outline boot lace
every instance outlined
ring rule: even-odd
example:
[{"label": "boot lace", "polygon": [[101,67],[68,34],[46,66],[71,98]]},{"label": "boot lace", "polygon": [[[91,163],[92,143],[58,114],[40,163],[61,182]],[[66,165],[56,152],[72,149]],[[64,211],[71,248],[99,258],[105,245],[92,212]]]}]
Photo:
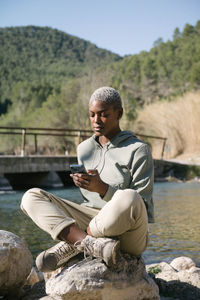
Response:
[{"label": "boot lace", "polygon": [[65,258],[68,257],[77,252],[76,248],[69,244],[65,242],[60,242],[59,244],[55,246],[54,250],[54,254],[57,258],[59,260],[63,259],[65,256]]},{"label": "boot lace", "polygon": [[97,239],[93,238],[94,239],[86,237],[84,240],[75,242],[74,246],[80,251],[84,252],[84,258],[91,257],[98,257],[102,258],[102,253],[104,245],[104,243],[98,241],[98,245],[95,245],[96,240]]}]

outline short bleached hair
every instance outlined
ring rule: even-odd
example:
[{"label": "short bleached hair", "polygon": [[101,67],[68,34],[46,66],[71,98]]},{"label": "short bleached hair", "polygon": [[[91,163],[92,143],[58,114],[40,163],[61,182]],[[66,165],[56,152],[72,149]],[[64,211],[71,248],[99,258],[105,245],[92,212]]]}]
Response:
[{"label": "short bleached hair", "polygon": [[94,91],[94,92],[91,96],[89,103],[90,103],[94,101],[101,101],[105,103],[106,104],[113,105],[114,110],[115,109],[119,109],[122,108],[122,101],[120,95],[118,91],[111,87],[101,87]]}]

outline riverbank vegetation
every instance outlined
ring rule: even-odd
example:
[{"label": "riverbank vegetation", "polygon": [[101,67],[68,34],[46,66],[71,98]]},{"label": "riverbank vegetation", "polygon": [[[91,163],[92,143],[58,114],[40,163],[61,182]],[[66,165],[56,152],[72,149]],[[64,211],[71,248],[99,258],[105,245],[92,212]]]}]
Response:
[{"label": "riverbank vegetation", "polygon": [[[183,154],[196,154],[200,156],[200,137],[199,133],[200,123],[200,90],[195,92],[189,92],[170,101],[170,99],[163,101],[157,101],[154,103],[147,105],[138,112],[138,116],[134,124],[134,129],[139,132],[143,132],[145,134],[151,134],[151,135],[167,137],[167,140],[165,152],[165,158],[169,158],[179,156]],[[158,140],[152,139],[151,143],[153,151],[153,156],[159,158],[161,149],[160,141]]]},{"label": "riverbank vegetation", "polygon": [[[100,48],[89,42],[67,34],[58,30],[45,27],[39,27],[33,26],[0,28],[0,43],[1,47],[0,56],[0,126],[18,126],[41,127],[70,128],[79,128],[90,129],[88,118],[88,100],[92,92],[97,88],[104,85],[111,85],[121,93],[125,113],[121,123],[123,128],[138,131],[142,134],[153,134],[168,137],[167,152],[168,157],[173,157],[185,151],[196,151],[195,144],[199,143],[198,137],[192,147],[197,131],[194,126],[181,120],[186,115],[188,120],[189,111],[195,119],[196,113],[199,100],[184,100],[187,98],[191,99],[198,98],[198,94],[186,94],[189,92],[198,90],[200,86],[200,21],[194,26],[187,24],[182,32],[176,27],[171,41],[164,42],[160,37],[149,52],[144,51],[136,55],[131,55],[123,57]],[[73,141],[68,139],[50,138],[41,139],[39,150],[43,153],[52,145],[57,145],[56,151],[60,153],[69,143],[69,150],[73,149]],[[0,137],[3,141],[0,146],[0,152],[13,153],[20,147],[20,137]],[[155,156],[158,152],[158,146],[154,140],[150,140]],[[182,113],[174,113],[181,108]],[[192,121],[195,125],[198,121]],[[169,110],[172,112],[162,113]]]}]

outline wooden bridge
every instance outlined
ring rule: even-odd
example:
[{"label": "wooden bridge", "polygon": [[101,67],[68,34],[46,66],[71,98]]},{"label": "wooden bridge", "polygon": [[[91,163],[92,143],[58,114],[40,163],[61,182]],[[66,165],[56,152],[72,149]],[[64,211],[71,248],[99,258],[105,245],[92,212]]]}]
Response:
[{"label": "wooden bridge", "polygon": [[[69,165],[77,162],[76,156],[68,155],[46,156],[48,155],[38,155],[38,145],[37,136],[54,136],[75,137],[78,144],[82,140],[91,136],[92,130],[73,129],[37,128],[7,127],[0,127],[0,135],[21,135],[21,151],[20,155],[0,155],[0,189],[1,187],[2,178],[6,178],[9,184],[15,189],[22,189],[37,186],[52,186],[55,182],[67,185],[72,184]],[[142,138],[153,139],[161,139],[161,155],[160,159],[154,160],[155,172],[155,177],[160,178],[168,176],[184,177],[186,173],[191,172],[191,166],[179,164],[177,163],[163,160],[166,141],[167,139],[163,137],[149,136],[137,133],[138,136]],[[35,145],[35,155],[26,155],[26,136],[30,135],[34,137]]]},{"label": "wooden bridge", "polygon": [[[91,136],[93,132],[92,130],[82,129],[57,128],[46,128],[24,127],[2,127],[1,125],[0,130],[0,136],[3,135],[21,136],[21,156],[25,156],[26,154],[26,147],[28,146],[26,141],[26,137],[28,136],[32,136],[34,140],[34,154],[37,155],[38,153],[38,136],[44,137],[49,136],[76,138],[76,146],[82,141],[87,138]],[[160,156],[162,160],[163,159],[165,148],[167,138],[165,137],[154,136],[150,135],[146,135],[139,133],[135,133],[136,135],[147,142],[152,139],[156,139],[161,141],[161,152]]]},{"label": "wooden bridge", "polygon": [[31,153],[37,155],[39,151],[38,142],[38,138],[39,136],[44,138],[49,136],[56,137],[67,137],[76,139],[76,144],[78,144],[83,140],[91,136],[92,132],[91,130],[81,129],[58,128],[47,128],[25,127],[2,127],[1,125],[0,130],[0,136],[3,135],[9,136],[7,135],[16,136],[21,136],[21,148],[20,155],[24,157],[27,153],[26,154],[26,149],[29,145],[26,138],[29,136],[33,136],[34,149],[34,153]]}]

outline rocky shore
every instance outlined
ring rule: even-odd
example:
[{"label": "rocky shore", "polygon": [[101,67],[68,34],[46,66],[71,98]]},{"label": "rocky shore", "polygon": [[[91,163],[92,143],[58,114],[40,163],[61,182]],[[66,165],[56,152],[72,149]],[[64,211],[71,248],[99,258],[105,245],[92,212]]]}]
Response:
[{"label": "rocky shore", "polygon": [[114,268],[108,268],[100,259],[83,258],[51,273],[41,274],[33,266],[33,261],[31,253],[24,242],[17,236],[10,232],[0,230],[0,299],[11,300],[19,299],[26,300],[59,300],[63,299],[78,300],[144,300],[158,300],[156,299],[169,300],[176,299],[193,300],[200,299],[200,268],[193,260],[187,257],[180,257],[176,258],[170,263],[163,262],[145,266],[143,259],[137,259],[126,254]]}]

